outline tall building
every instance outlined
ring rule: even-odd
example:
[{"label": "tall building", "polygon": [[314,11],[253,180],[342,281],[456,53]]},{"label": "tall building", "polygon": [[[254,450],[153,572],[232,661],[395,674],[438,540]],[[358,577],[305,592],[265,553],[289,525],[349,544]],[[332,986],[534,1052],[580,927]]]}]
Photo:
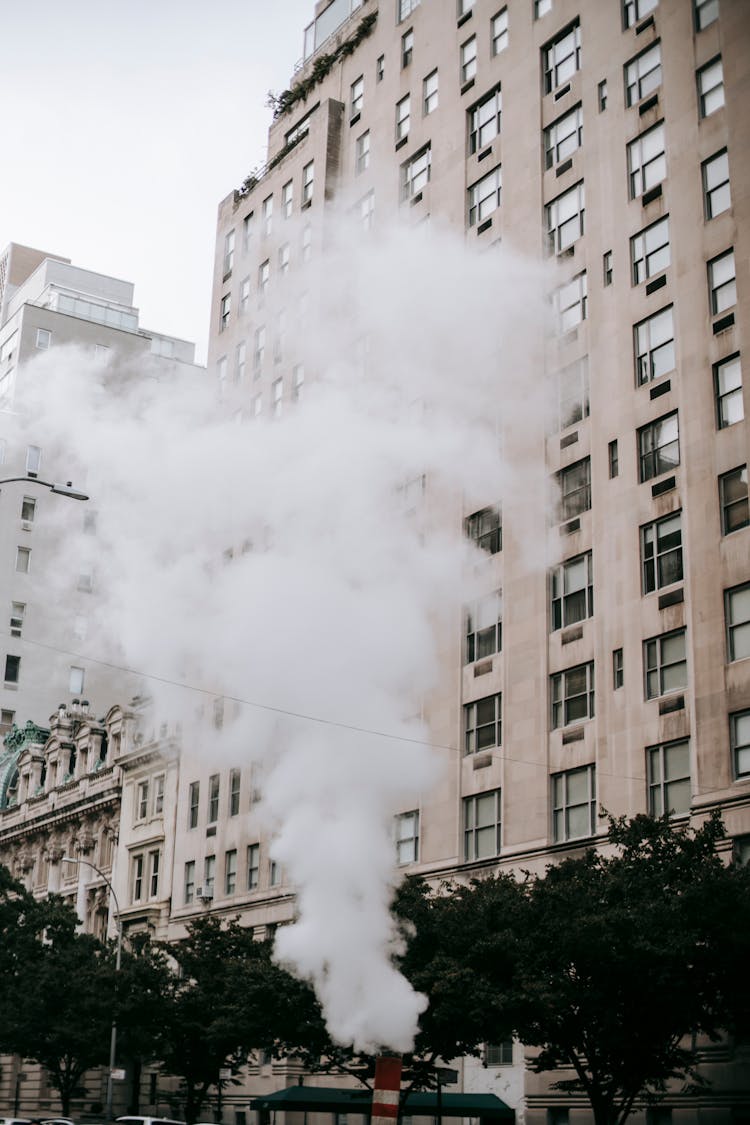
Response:
[{"label": "tall building", "polygon": [[[79,504],[42,486],[44,482],[65,486],[72,474],[76,448],[72,435],[70,450],[45,450],[34,432],[34,420],[20,415],[16,396],[25,379],[34,379],[35,362],[46,356],[64,380],[68,364],[82,357],[95,365],[106,364],[114,373],[134,365],[158,372],[175,364],[194,365],[194,344],[140,327],[138,310],[133,304],[134,284],[75,266],[67,259],[11,243],[0,256],[0,478],[21,478],[0,488],[0,569],[5,597],[4,650],[0,657],[4,678],[0,687],[0,730],[46,720],[61,702],[68,707],[74,699],[90,701],[93,710],[101,714],[113,697],[130,691],[118,672],[77,655],[86,651],[91,594],[97,578],[91,570],[65,574],[65,543],[76,540],[78,559],[87,558],[86,544],[97,534],[97,496]],[[85,494],[88,490],[86,478],[74,479],[73,486]]]},{"label": "tall building", "polygon": [[[251,415],[279,416],[314,377],[298,338],[282,350],[284,298],[324,249],[329,223],[344,210],[371,232],[396,220],[449,226],[475,252],[500,242],[546,269],[556,330],[543,344],[544,400],[531,446],[556,498],[552,564],[546,574],[530,570],[519,540],[530,531],[524,495],[496,497],[488,480],[485,506],[463,510],[466,532],[486,556],[486,597],[465,612],[462,662],[448,670],[446,704],[430,723],[436,741],[464,748],[451,789],[398,817],[398,860],[411,870],[466,876],[497,867],[538,867],[589,842],[606,829],[599,813],[665,812],[696,822],[719,807],[738,856],[750,857],[750,518],[748,506],[748,404],[741,371],[750,304],[748,162],[748,10],[740,0],[321,0],[304,35],[304,56],[287,90],[277,97],[266,164],[221,202],[218,217],[209,362],[225,391]],[[529,1122],[584,1120],[582,1103],[559,1101],[546,1080],[506,1069],[520,1055],[488,1048],[486,1072],[466,1072],[463,1081],[506,1090]],[[234,880],[252,917],[268,922],[287,911],[246,840],[231,849],[251,866]],[[683,1122],[709,1111],[722,1121],[747,1085],[740,1054],[723,1075],[725,1094],[700,1093],[688,1111],[674,1092],[666,1103]],[[189,864],[221,863],[221,822],[214,848],[177,842],[176,859]],[[181,802],[210,783],[207,776],[181,777]],[[541,511],[533,535],[548,536],[548,514]],[[214,909],[230,901],[216,884]]]}]

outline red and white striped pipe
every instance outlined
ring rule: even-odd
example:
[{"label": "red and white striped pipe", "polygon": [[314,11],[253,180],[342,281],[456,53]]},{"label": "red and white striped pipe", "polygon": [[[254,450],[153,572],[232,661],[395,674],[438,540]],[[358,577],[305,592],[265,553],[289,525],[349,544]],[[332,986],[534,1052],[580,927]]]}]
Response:
[{"label": "red and white striped pipe", "polygon": [[376,1060],[372,1106],[371,1125],[393,1125],[398,1116],[402,1063],[401,1057],[378,1056]]}]

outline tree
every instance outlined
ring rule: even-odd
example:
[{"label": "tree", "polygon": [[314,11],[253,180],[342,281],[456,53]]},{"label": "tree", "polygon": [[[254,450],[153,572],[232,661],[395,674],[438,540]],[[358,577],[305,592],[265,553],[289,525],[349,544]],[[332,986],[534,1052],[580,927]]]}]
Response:
[{"label": "tree", "polygon": [[320,1009],[309,986],[295,978],[272,961],[270,943],[253,939],[252,931],[241,927],[235,920],[226,924],[210,914],[190,924],[187,938],[163,948],[178,966],[161,1010],[162,1031],[157,1053],[166,1070],[184,1080],[184,1117],[189,1124],[195,1121],[212,1088],[220,1089],[220,1072],[223,1068],[240,1069],[253,1051],[266,1050],[279,1055],[302,1043],[312,1044],[324,1038]]},{"label": "tree", "polygon": [[109,1037],[115,1001],[115,967],[111,950],[89,935],[75,933],[75,914],[61,904],[57,907],[72,917],[58,916],[56,928],[46,927],[45,940],[37,943],[34,955],[20,970],[16,981],[17,991],[15,1008],[3,1032],[4,1047],[39,1063],[47,1070],[51,1084],[59,1091],[63,1116],[69,1116],[71,1101],[86,1070],[108,1063]]},{"label": "tree", "polygon": [[723,863],[715,848],[724,831],[718,814],[694,831],[674,827],[666,817],[610,820],[609,840],[617,849],[610,856],[589,849],[581,858],[567,859],[526,884],[527,902],[513,1000],[515,1031],[525,1044],[540,1048],[532,1066],[537,1072],[571,1066],[576,1077],[556,1083],[560,1089],[586,1093],[597,1125],[623,1125],[638,1097],[657,1098],[671,1078],[699,1080],[694,1035],[717,1039],[722,1031],[747,1028],[750,1009],[746,968],[750,951],[750,870]]},{"label": "tree", "polygon": [[529,1063],[536,1072],[570,1068],[575,1076],[555,1083],[558,1090],[584,1092],[591,1104],[596,1125],[623,1125],[638,1098],[657,1099],[671,1078],[699,1080],[693,1035],[716,1038],[724,1031],[746,1032],[750,1024],[750,990],[746,971],[750,950],[750,870],[723,862],[716,849],[724,831],[717,815],[695,830],[677,828],[669,820],[640,816],[610,821],[608,853],[592,850],[548,867],[545,874],[516,882],[506,875],[489,876],[465,886],[446,886],[431,892],[419,881],[407,881],[394,906],[404,922],[407,946],[400,965],[413,984],[428,996],[429,1006],[422,1016],[416,1048],[423,1062],[476,1053],[482,1041],[496,1042],[513,1034],[539,1052]]}]

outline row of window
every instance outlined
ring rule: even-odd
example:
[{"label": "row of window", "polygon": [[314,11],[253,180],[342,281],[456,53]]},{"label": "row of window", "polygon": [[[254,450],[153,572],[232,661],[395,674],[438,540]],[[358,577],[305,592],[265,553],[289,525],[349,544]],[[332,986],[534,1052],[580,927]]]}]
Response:
[{"label": "row of window", "polygon": [[[215,896],[217,867],[215,855],[207,855],[203,861],[202,883],[197,883],[197,869],[195,860],[187,861],[184,866],[183,901],[186,906],[192,903],[198,898],[209,902]],[[246,846],[243,888],[249,891],[257,889],[261,884],[261,859],[260,844],[256,843]],[[224,853],[222,890],[224,895],[231,895],[239,891],[238,849],[230,849]],[[268,865],[268,886],[272,887],[280,885],[282,881],[282,873],[280,867],[271,859]]]},{"label": "row of window", "polygon": [[[682,628],[642,641],[644,699],[651,700],[685,689],[688,683],[687,656],[687,629]],[[560,729],[595,717],[594,661],[590,661],[553,674],[549,677],[550,729]],[[502,693],[497,693],[464,705],[464,754],[468,755],[502,746]],[[725,591],[725,616],[728,661],[732,662],[750,657],[750,583]],[[591,599],[591,586],[582,584],[572,567],[590,566],[590,555],[568,563],[576,587],[556,598],[557,621],[563,624],[584,619]],[[613,689],[622,688],[624,681],[623,650],[618,648],[613,654]],[[500,649],[492,647],[499,635],[491,631],[499,625],[485,631],[484,657]],[[477,658],[477,633],[467,632],[467,654]],[[674,566],[674,551],[667,550],[659,563]],[[750,763],[745,757],[744,765],[738,764],[738,776],[747,774]],[[742,721],[746,730],[750,712],[742,712]],[[560,590],[553,578],[553,595]],[[467,630],[472,628],[472,618],[468,616]],[[654,567],[654,560],[649,560],[647,566]]]},{"label": "row of window", "polygon": [[[269,257],[258,266],[256,292],[259,303],[262,303],[268,292],[271,278],[271,261]],[[219,331],[223,332],[231,322],[233,304],[231,291],[221,297],[219,305]],[[287,242],[279,247],[277,253],[277,273],[283,277],[288,273],[291,265],[291,245]],[[247,314],[251,293],[251,279],[248,274],[240,281],[238,306],[240,315]],[[312,227],[308,224],[302,228],[300,243],[301,260],[305,262],[309,261],[312,253]],[[223,278],[228,281],[232,271]],[[265,334],[265,327],[259,330]]]},{"label": "row of window", "polygon": [[[213,824],[218,821],[220,808],[221,779],[219,774],[212,774],[208,780],[208,790],[206,796],[206,824]],[[230,817],[238,815],[240,808],[241,771],[237,769],[231,769],[229,775],[227,798],[227,813]],[[200,815],[200,781],[190,783],[188,791],[188,808],[187,827],[191,829],[198,826]]]}]

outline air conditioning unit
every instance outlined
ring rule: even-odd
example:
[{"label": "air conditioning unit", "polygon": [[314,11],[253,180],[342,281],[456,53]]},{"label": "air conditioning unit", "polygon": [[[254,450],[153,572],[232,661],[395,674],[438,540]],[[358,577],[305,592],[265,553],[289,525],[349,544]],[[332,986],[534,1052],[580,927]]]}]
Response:
[{"label": "air conditioning unit", "polygon": [[213,886],[206,885],[196,887],[196,897],[205,903],[213,900],[214,895]]}]

